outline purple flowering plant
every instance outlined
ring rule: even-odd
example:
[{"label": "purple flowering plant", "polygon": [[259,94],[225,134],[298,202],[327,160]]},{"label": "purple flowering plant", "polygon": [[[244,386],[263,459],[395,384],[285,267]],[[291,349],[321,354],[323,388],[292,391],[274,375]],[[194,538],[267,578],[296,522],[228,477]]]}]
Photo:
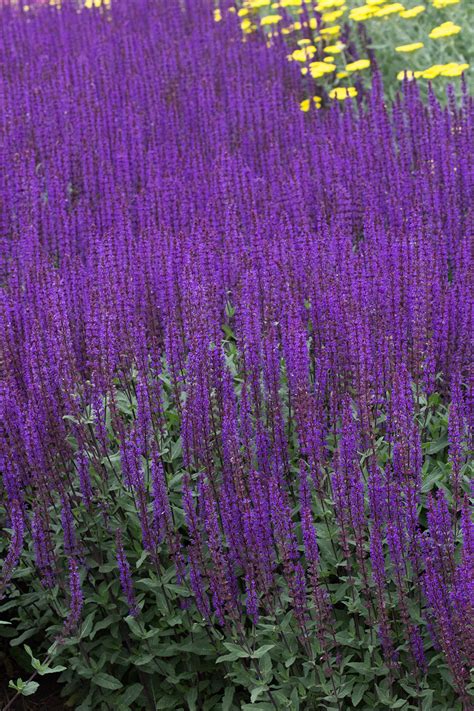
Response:
[{"label": "purple flowering plant", "polygon": [[473,443],[473,292],[474,102],[465,88],[460,101],[421,98],[414,81],[388,106],[377,74],[369,97],[305,115],[300,110],[302,83],[277,35],[270,50],[257,34],[244,43],[235,17],[216,24],[206,0],[175,3],[139,0],[114,3],[108,12],[49,6],[18,14],[13,6],[0,10],[2,116],[0,120],[0,526],[0,635],[4,656],[33,673],[28,681],[11,681],[4,708],[36,690],[39,676],[55,672],[70,708],[225,710],[395,708],[426,711],[469,711],[473,702],[469,670],[474,665],[473,527],[469,504]]}]

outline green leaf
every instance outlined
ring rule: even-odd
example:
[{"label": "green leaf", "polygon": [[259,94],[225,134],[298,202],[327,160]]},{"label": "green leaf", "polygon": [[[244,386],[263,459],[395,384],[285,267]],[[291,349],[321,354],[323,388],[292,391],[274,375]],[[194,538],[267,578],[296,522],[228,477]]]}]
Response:
[{"label": "green leaf", "polygon": [[28,696],[32,695],[36,692],[39,687],[39,683],[34,681],[26,681],[22,689],[21,694],[24,696]]},{"label": "green leaf", "polygon": [[352,692],[351,696],[351,700],[354,707],[355,707],[359,704],[368,688],[368,686],[364,684],[356,684]]},{"label": "green leaf", "polygon": [[241,648],[241,647],[233,643],[228,642],[224,642],[224,645],[229,651],[230,652],[235,655],[235,658],[247,658],[249,657],[249,653]]},{"label": "green leaf", "polygon": [[448,437],[445,433],[441,438],[434,442],[430,442],[425,444],[424,449],[425,453],[430,455],[435,454],[445,449],[448,445]]},{"label": "green leaf", "polygon": [[24,696],[28,696],[32,695],[36,692],[39,687],[39,682],[29,681],[24,682],[21,678],[18,678],[16,683],[10,680],[9,683],[9,688],[12,688]]},{"label": "green leaf", "polygon": [[251,693],[251,703],[254,704],[263,693],[268,690],[268,686],[266,685],[261,685],[259,686],[254,688]]},{"label": "green leaf", "polygon": [[253,658],[257,658],[257,659],[261,657],[276,646],[275,644],[267,644],[262,646],[258,649],[252,653],[251,657]]},{"label": "green leaf", "polygon": [[31,629],[25,630],[19,637],[10,641],[10,646],[18,646],[22,644],[25,640],[33,636],[36,632],[37,631],[33,628]]},{"label": "green leaf", "polygon": [[144,689],[142,685],[136,682],[134,685],[128,686],[120,697],[120,710],[123,707],[121,706],[130,707],[137,698],[143,693]]},{"label": "green leaf", "polygon": [[154,659],[155,655],[151,653],[141,654],[143,655],[132,656],[130,659],[133,665],[138,666],[142,666],[147,664]]},{"label": "green leaf", "polygon": [[38,673],[43,676],[47,674],[58,673],[64,671],[68,668],[62,665],[58,665],[54,667],[45,666],[40,670],[38,670]]},{"label": "green leaf", "polygon": [[226,687],[223,698],[222,703],[222,711],[230,711],[232,707],[232,703],[234,696],[235,691],[235,687],[231,686],[230,687]]},{"label": "green leaf", "polygon": [[111,675],[104,672],[100,672],[92,678],[92,682],[101,687],[110,690],[116,690],[122,688],[123,684],[117,679]]},{"label": "green leaf", "polygon": [[389,694],[383,689],[380,686],[376,685],[376,689],[379,700],[385,705],[390,707],[393,702],[393,701]]},{"label": "green leaf", "polygon": [[198,696],[198,691],[196,687],[194,687],[187,693],[185,697],[189,707],[189,711],[196,711],[196,704]]}]

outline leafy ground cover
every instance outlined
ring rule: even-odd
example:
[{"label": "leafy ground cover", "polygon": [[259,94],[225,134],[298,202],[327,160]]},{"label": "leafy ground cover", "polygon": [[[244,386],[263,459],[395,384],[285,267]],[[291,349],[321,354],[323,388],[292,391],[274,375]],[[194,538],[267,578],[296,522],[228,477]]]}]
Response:
[{"label": "leafy ground cover", "polygon": [[270,49],[259,32],[242,39],[241,16],[223,7],[219,23],[205,0],[173,4],[141,0],[78,12],[73,4],[4,10],[0,16],[2,98],[1,133],[0,450],[1,482],[0,659],[7,673],[5,710],[47,699],[56,679],[68,709],[305,710],[386,709],[467,711],[472,708],[473,622],[473,528],[470,514],[473,438],[473,292],[474,102],[465,85],[458,101],[452,88],[445,103],[423,98],[416,82],[404,82],[397,100],[388,105],[379,74],[351,100],[329,102],[327,110],[300,111],[305,90],[298,61],[288,61],[288,39],[277,33]]}]

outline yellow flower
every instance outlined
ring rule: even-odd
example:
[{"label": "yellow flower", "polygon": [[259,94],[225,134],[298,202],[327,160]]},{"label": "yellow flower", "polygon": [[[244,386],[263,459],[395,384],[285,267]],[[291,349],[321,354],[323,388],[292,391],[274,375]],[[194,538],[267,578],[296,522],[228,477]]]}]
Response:
[{"label": "yellow flower", "polygon": [[304,62],[312,58],[316,52],[316,48],[311,45],[305,47],[300,49],[294,50],[292,54],[288,55],[288,59],[300,62]]},{"label": "yellow flower", "polygon": [[340,30],[340,26],[338,25],[334,25],[334,26],[322,29],[321,28],[320,34],[324,36],[331,36],[339,34]]},{"label": "yellow flower", "polygon": [[250,19],[246,18],[241,23],[241,28],[243,32],[247,34],[253,32],[256,28],[257,27],[251,23]]},{"label": "yellow flower", "polygon": [[301,7],[302,3],[302,0],[280,0],[280,6],[283,7]]},{"label": "yellow flower", "polygon": [[411,80],[421,77],[423,73],[422,71],[402,70],[404,71],[400,71],[397,75],[397,79],[402,82],[404,79]]},{"label": "yellow flower", "polygon": [[424,47],[424,43],[422,42],[417,42],[409,44],[403,45],[402,45],[395,47],[395,51],[401,53],[406,53],[413,52]]},{"label": "yellow flower", "polygon": [[252,9],[258,9],[269,6],[270,4],[270,0],[250,0],[249,5]]},{"label": "yellow flower", "polygon": [[222,16],[221,12],[219,8],[218,8],[214,10],[214,18],[215,22],[218,22],[222,20]]},{"label": "yellow flower", "polygon": [[366,4],[369,6],[373,6],[383,4],[384,1],[385,3],[385,0],[367,0]]},{"label": "yellow flower", "polygon": [[426,10],[425,6],[421,5],[417,5],[410,9],[401,11],[400,12],[399,14],[401,18],[407,19],[411,19],[416,17],[420,14]]},{"label": "yellow flower", "polygon": [[357,89],[354,87],[337,87],[332,89],[329,93],[329,97],[332,99],[343,100],[357,96]]},{"label": "yellow flower", "polygon": [[334,65],[322,62],[316,61],[318,62],[312,62],[309,66],[309,70],[312,77],[316,79],[321,77],[325,74],[334,72],[336,68]]},{"label": "yellow flower", "polygon": [[368,5],[365,5],[352,9],[349,14],[349,18],[357,22],[362,22],[374,16],[379,8],[375,7],[372,7]]},{"label": "yellow flower", "polygon": [[301,102],[300,103],[300,108],[303,112],[307,112],[310,110],[311,104],[311,100],[317,109],[321,108],[322,100],[323,99],[319,96],[315,95],[310,99],[306,99]]},{"label": "yellow flower", "polygon": [[323,23],[328,24],[330,24],[334,22],[338,19],[343,15],[345,10],[341,9],[342,10],[337,10],[332,12],[324,13],[322,15],[322,19]]},{"label": "yellow flower", "polygon": [[327,10],[335,8],[340,7],[344,4],[345,0],[321,0],[314,8],[319,12],[323,12]]},{"label": "yellow flower", "polygon": [[457,4],[461,1],[459,0],[433,0],[433,6],[437,9],[443,9],[448,6]]},{"label": "yellow flower", "polygon": [[345,71],[352,72],[362,70],[368,68],[370,65],[370,60],[366,59],[360,59],[358,60],[350,63],[346,65],[345,69],[347,70]]},{"label": "yellow flower", "polygon": [[337,72],[336,77],[336,78],[340,79],[345,78],[349,76],[349,73],[345,71],[344,71]]},{"label": "yellow flower", "polygon": [[385,6],[378,9],[374,16],[374,17],[379,18],[388,16],[392,14],[398,13],[405,10],[404,6],[400,3],[396,2]]},{"label": "yellow flower", "polygon": [[457,34],[461,31],[461,27],[457,25],[450,21],[448,21],[436,27],[430,32],[429,37],[432,39],[436,39],[448,37]]},{"label": "yellow flower", "polygon": [[260,21],[261,26],[267,26],[274,25],[278,23],[283,19],[281,15],[274,14],[276,15],[268,15],[261,18]]},{"label": "yellow flower", "polygon": [[335,59],[331,56],[330,56],[323,58],[323,62],[330,64],[335,63]]},{"label": "yellow flower", "polygon": [[332,54],[332,55],[341,53],[345,47],[346,46],[342,43],[340,42],[334,45],[329,45],[325,47],[323,51],[328,54]]},{"label": "yellow flower", "polygon": [[237,13],[239,17],[243,17],[249,14],[249,12],[248,8],[241,8]]},{"label": "yellow flower", "polygon": [[446,77],[456,77],[462,75],[468,68],[469,70],[470,65],[466,63],[462,64],[450,63],[452,64],[445,65],[445,67],[440,73],[441,76]]},{"label": "yellow flower", "polygon": [[440,75],[443,70],[446,66],[437,64],[427,69],[422,72],[421,76],[426,79],[431,79],[435,78]]}]

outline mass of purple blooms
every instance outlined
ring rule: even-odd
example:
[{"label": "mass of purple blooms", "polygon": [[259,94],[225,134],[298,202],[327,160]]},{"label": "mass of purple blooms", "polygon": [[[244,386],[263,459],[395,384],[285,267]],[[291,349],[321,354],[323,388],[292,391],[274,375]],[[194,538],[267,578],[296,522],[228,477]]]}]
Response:
[{"label": "mass of purple blooms", "polygon": [[[191,591],[182,606],[231,640],[286,605],[301,648],[310,656],[314,635],[323,665],[335,663],[340,645],[339,579],[365,612],[353,616],[381,648],[389,676],[396,679],[402,665],[398,646],[405,645],[408,664],[422,678],[434,653],[446,665],[462,707],[470,710],[468,671],[474,662],[474,542],[467,483],[474,422],[473,300],[474,274],[474,100],[467,94],[422,100],[415,82],[406,82],[398,99],[388,107],[377,74],[367,99],[340,101],[323,110],[299,111],[306,89],[281,37],[269,49],[258,32],[243,39],[234,13],[215,24],[209,0],[123,0],[107,11],[46,7],[25,13],[6,7],[0,12],[0,521],[8,541],[0,573],[0,597],[6,600],[29,550],[44,592],[57,588],[69,611],[63,623],[62,639],[79,627],[87,593],[89,560],[102,546],[112,547],[125,614],[139,620],[144,609],[128,556],[133,547],[146,553],[146,565],[158,571],[172,563],[176,584]],[[427,467],[426,427],[438,404],[449,408],[444,485],[424,490]]]}]

